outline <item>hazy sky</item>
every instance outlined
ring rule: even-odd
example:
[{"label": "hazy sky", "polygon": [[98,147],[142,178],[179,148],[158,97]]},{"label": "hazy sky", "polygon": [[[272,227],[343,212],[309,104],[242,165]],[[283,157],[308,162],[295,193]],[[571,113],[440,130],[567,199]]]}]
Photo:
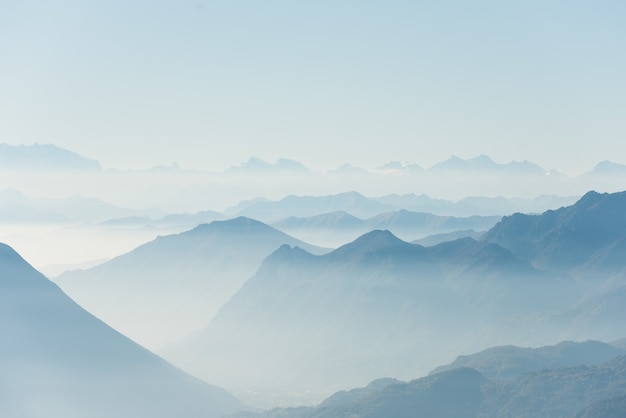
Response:
[{"label": "hazy sky", "polygon": [[622,1],[532,1],[225,1],[96,1],[0,0],[0,143],[53,143],[101,161],[105,167],[144,167],[176,161],[186,167],[217,169],[242,162],[253,155],[271,161],[280,157],[295,158],[314,168],[334,168],[345,161],[370,168],[395,159],[414,161],[427,167],[454,154],[467,159],[485,152],[499,162],[528,159],[547,167],[578,174],[604,158],[626,164],[626,3]]}]

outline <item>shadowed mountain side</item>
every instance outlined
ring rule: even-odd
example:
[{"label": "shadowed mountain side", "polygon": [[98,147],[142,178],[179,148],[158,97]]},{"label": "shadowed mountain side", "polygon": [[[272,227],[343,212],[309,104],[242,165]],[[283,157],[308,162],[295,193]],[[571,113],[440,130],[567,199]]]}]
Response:
[{"label": "shadowed mountain side", "polygon": [[260,269],[220,311],[208,327],[165,355],[200,376],[211,376],[237,390],[245,387],[255,391],[290,390],[311,391],[311,396],[318,398],[336,389],[372,380],[372,376],[384,374],[399,376],[416,373],[415,357],[438,356],[436,349],[463,331],[465,315],[453,295],[446,291],[441,272],[422,247],[403,242],[387,231],[374,231],[326,255],[314,256],[298,248],[282,247],[265,260]]},{"label": "shadowed mountain side", "polygon": [[626,351],[598,341],[575,342],[568,341],[552,346],[548,346],[536,348],[526,348],[510,346],[493,347],[471,355],[460,356],[453,362],[447,365],[437,367],[432,373],[436,373],[462,367],[467,367],[477,370],[486,377],[492,379],[500,379],[517,377],[524,373],[529,372],[562,367],[572,367],[585,365],[590,366],[600,365],[621,355],[626,355]]},{"label": "shadowed mountain side", "polygon": [[56,286],[35,270],[7,245],[0,244],[0,368],[0,415],[10,417],[38,418],[46,416],[74,418],[91,417],[122,417],[126,418],[155,417],[216,417],[242,409],[242,405],[225,391],[189,376],[115,331],[79,307]]},{"label": "shadowed mountain side", "polygon": [[530,261],[538,268],[551,271],[570,272],[575,268],[578,276],[591,277],[607,273],[616,274],[624,271],[626,264],[626,192],[610,194],[605,193],[589,192],[573,205],[538,215],[515,214],[504,218],[484,235],[483,239],[489,242],[493,242],[511,250],[518,257]]},{"label": "shadowed mountain side", "polygon": [[259,267],[263,259],[283,244],[297,245],[317,253],[326,251],[295,239],[260,222],[242,217],[235,219],[204,224],[184,233],[160,237],[108,262],[87,270],[68,272],[57,278],[56,282],[73,298],[91,312],[125,334],[151,348],[158,348],[169,342],[176,341],[207,325],[217,311]]}]

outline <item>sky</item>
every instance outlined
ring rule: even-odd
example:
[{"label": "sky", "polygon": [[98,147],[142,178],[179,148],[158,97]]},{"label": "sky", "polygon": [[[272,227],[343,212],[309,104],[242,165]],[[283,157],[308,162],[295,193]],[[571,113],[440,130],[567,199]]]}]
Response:
[{"label": "sky", "polygon": [[315,169],[331,169],[345,163],[371,168],[393,160],[414,161],[426,168],[455,154],[465,159],[486,153],[498,162],[528,160],[575,175],[606,159],[626,164],[626,1],[531,0],[525,1],[275,1],[197,1],[177,0],[94,1],[0,0],[0,141],[12,144],[52,143],[100,161],[105,168],[141,168],[176,162],[186,168],[219,169],[244,162],[253,155],[271,162],[282,157],[298,160]]}]

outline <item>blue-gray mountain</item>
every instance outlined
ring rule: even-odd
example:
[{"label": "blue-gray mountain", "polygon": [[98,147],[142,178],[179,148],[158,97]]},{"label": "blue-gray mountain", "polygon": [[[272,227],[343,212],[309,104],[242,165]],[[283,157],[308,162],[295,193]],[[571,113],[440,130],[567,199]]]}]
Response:
[{"label": "blue-gray mountain", "polygon": [[364,233],[377,229],[387,229],[397,236],[408,241],[434,234],[469,229],[486,231],[498,222],[502,218],[498,216],[474,216],[462,218],[449,216],[440,216],[426,213],[403,210],[387,212],[363,220],[355,217],[344,211],[332,212],[305,218],[289,217],[280,221],[272,223],[272,226],[300,239],[320,245],[336,247],[351,241]]},{"label": "blue-gray mountain", "polygon": [[590,366],[596,366],[611,360],[621,355],[626,355],[626,351],[606,343],[589,340],[591,341],[579,342],[565,341],[555,345],[536,348],[518,347],[510,345],[490,348],[474,354],[460,356],[453,362],[447,365],[437,367],[432,373],[437,373],[463,367],[473,368],[486,377],[492,379],[502,379],[518,377],[524,373],[539,371],[543,369],[550,369],[585,365]]},{"label": "blue-gray mountain", "polygon": [[[510,350],[492,358],[481,355],[479,364],[483,370],[499,370],[502,362],[515,364],[516,372],[507,378],[488,377],[474,369],[466,367],[450,368],[423,378],[403,383],[392,379],[380,379],[364,388],[338,392],[316,407],[307,407],[276,409],[260,414],[240,413],[238,417],[260,417],[322,418],[361,417],[376,418],[425,416],[435,418],[448,418],[452,417],[477,418],[515,417],[524,418],[565,418],[575,416],[579,418],[612,418],[623,417],[626,409],[622,409],[626,392],[626,357],[620,353],[596,352],[599,342],[591,343],[565,343],[537,350],[527,349],[522,354],[523,359],[530,359],[533,352],[538,355],[545,367],[536,371],[536,362],[523,363],[517,356],[521,353]],[[594,365],[585,365],[590,360]]]},{"label": "blue-gray mountain", "polygon": [[54,280],[76,301],[91,312],[128,336],[152,349],[160,348],[165,344],[179,340],[206,326],[217,311],[259,267],[263,259],[283,244],[296,245],[315,253],[320,253],[324,250],[297,240],[258,221],[241,217],[226,221],[217,221],[199,226],[187,232],[160,237],[129,252],[91,269],[67,272]]},{"label": "blue-gray mountain", "polygon": [[254,199],[241,202],[237,205],[226,210],[226,215],[231,216],[237,215],[250,217],[267,222],[276,222],[289,217],[310,217],[338,211],[346,212],[353,216],[365,219],[387,212],[397,211],[402,209],[417,212],[425,212],[443,216],[467,217],[476,215],[485,216],[500,216],[507,215],[517,212],[527,212],[536,213],[574,203],[578,197],[564,197],[543,195],[532,199],[509,199],[502,197],[467,197],[456,202],[432,198],[424,194],[420,195],[411,194],[399,195],[395,194],[378,197],[367,197],[353,191],[333,195],[319,196],[299,196],[291,195],[277,201],[265,199]]},{"label": "blue-gray mountain", "polygon": [[265,260],[260,269],[222,308],[208,327],[180,346],[164,353],[168,359],[201,376],[211,376],[216,382],[234,390],[308,392],[317,399],[332,390],[356,385],[382,375],[404,378],[422,373],[463,347],[476,347],[497,336],[504,339],[514,334],[521,339],[530,338],[531,332],[510,327],[509,321],[516,317],[569,306],[571,296],[536,298],[530,304],[526,300],[546,289],[557,289],[568,282],[544,275],[499,246],[469,239],[428,248],[402,241],[387,231],[374,231],[323,256],[315,256],[299,248],[282,247]]},{"label": "blue-gray mountain", "polygon": [[626,256],[626,192],[609,194],[605,193],[589,192],[573,205],[555,210],[550,210],[540,215],[525,215],[520,213],[505,217],[482,238],[488,241],[496,243],[508,249],[519,258],[529,261],[538,268],[551,271],[566,272],[581,277],[593,276],[598,272],[619,274],[624,272]]},{"label": "blue-gray mountain", "polygon": [[224,390],[207,384],[182,372],[120,334],[79,307],[56,286],[35,270],[8,246],[0,243],[0,393],[0,416],[30,418],[53,417],[79,418],[86,417],[100,418],[119,417],[129,418],[180,417],[216,417],[243,409],[242,405]]},{"label": "blue-gray mountain", "polygon": [[14,146],[4,143],[0,144],[0,170],[17,170],[21,171],[32,170],[47,170],[62,171],[85,170],[101,170],[100,164],[95,160],[88,159],[76,153],[63,149],[51,144],[44,144],[22,145]]}]

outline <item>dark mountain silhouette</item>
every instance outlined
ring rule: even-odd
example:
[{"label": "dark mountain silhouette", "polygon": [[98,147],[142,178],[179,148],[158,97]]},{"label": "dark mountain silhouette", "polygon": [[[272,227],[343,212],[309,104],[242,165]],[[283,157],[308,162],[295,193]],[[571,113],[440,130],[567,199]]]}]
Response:
[{"label": "dark mountain silhouette", "polygon": [[87,417],[124,417],[128,418],[151,417],[215,417],[242,409],[242,405],[225,391],[189,376],[115,331],[79,307],[56,286],[35,270],[7,245],[0,244],[0,368],[0,416],[35,418],[46,416],[76,418]]},{"label": "dark mountain silhouette", "polygon": [[88,270],[67,272],[55,280],[68,294],[84,307],[117,329],[139,342],[153,348],[178,340],[207,325],[217,311],[259,267],[263,259],[283,244],[297,245],[310,251],[320,253],[321,249],[297,240],[258,221],[241,217],[234,219],[204,224],[184,233],[160,237],[129,252]]}]

